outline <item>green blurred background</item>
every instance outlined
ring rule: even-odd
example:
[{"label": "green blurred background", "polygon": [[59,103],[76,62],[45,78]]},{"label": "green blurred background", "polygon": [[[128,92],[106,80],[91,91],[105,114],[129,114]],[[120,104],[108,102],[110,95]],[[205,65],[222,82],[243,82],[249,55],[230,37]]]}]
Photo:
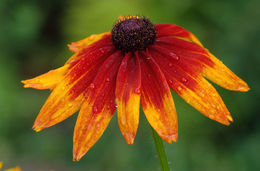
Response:
[{"label": "green blurred background", "polygon": [[154,23],[171,23],[179,25],[193,32],[209,50],[225,63],[228,67],[249,84],[251,91],[244,93],[227,91],[215,85],[230,111],[235,121],[231,126],[227,127],[206,118],[173,93],[178,114],[179,132],[179,138],[177,143],[165,144],[170,165],[174,170],[183,171],[234,171],[260,171],[260,121],[259,116],[260,88],[260,58],[259,54],[260,46],[260,0],[254,0],[163,0],[159,1],[153,0],[92,0],[1,0],[0,5],[0,161],[4,162],[6,168],[18,165],[25,171],[102,171],[126,171],[139,170],[144,171],[159,170],[158,160],[156,156],[150,128],[144,116],[140,117],[140,124],[134,145],[127,145],[119,130],[116,115],[102,137],[90,151],[78,162],[72,162],[72,144],[73,130],[77,114],[63,122],[36,134],[31,128],[34,121],[41,107],[50,93],[48,90],[40,91],[23,88],[20,80],[30,78],[46,72],[51,69],[59,67],[72,55],[66,45],[71,42],[79,40],[92,34],[109,31],[119,15],[136,14],[148,16]]}]

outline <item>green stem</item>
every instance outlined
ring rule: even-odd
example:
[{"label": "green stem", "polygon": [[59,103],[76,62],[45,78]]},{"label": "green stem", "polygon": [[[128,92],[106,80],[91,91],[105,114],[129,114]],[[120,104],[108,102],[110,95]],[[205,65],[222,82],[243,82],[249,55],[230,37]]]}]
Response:
[{"label": "green stem", "polygon": [[151,126],[154,141],[156,149],[156,150],[160,164],[161,170],[164,171],[168,171],[170,170],[169,167],[167,158],[166,153],[164,149],[164,146],[161,138],[155,131]]}]

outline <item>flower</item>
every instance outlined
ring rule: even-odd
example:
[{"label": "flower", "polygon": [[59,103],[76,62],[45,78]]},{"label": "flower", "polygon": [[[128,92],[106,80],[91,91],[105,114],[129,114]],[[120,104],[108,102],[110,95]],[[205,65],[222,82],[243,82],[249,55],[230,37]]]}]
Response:
[{"label": "flower", "polygon": [[148,121],[162,139],[169,143],[177,140],[177,116],[170,88],[183,98],[189,104],[206,116],[227,126],[233,120],[223,101],[215,89],[204,77],[227,89],[237,91],[246,91],[250,90],[245,82],[238,77],[204,47],[194,35],[181,27],[171,24],[152,24],[147,18],[136,16],[125,16],[118,19],[111,32],[91,35],[87,38],[69,45],[70,50],[75,53],[63,66],[35,78],[23,81],[25,87],[29,87],[37,89],[49,89],[53,91],[42,108],[32,128],[37,132],[60,122],[67,118],[80,109],[75,127],[73,141],[73,158],[76,162],[91,148],[102,135],[109,123],[117,106],[118,120],[120,129],[127,143],[132,145],[138,128],[140,103]]},{"label": "flower", "polygon": [[[16,166],[15,168],[6,169],[3,171],[21,171],[20,167]],[[3,166],[3,162],[0,161],[0,170],[1,170]]]}]

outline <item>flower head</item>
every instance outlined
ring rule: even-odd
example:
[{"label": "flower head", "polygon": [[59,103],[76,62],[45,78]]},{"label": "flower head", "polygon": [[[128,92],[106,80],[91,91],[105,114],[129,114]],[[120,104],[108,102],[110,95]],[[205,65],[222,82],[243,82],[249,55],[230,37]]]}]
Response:
[{"label": "flower head", "polygon": [[183,98],[189,104],[206,116],[225,125],[229,125],[232,118],[221,98],[215,89],[204,77],[229,90],[242,91],[248,91],[249,89],[246,83],[238,77],[204,47],[192,33],[176,25],[170,24],[152,24],[149,19],[138,16],[125,16],[118,19],[111,32],[94,35],[69,45],[70,50],[75,53],[63,66],[35,78],[23,81],[25,87],[31,87],[37,89],[49,89],[53,91],[42,108],[33,126],[34,131],[39,131],[58,123],[80,110],[75,127],[73,142],[73,159],[78,160],[91,148],[102,135],[110,121],[117,107],[118,121],[120,129],[127,143],[132,145],[138,128],[140,102],[147,119],[162,139],[170,143],[177,140],[177,116],[170,88]]}]

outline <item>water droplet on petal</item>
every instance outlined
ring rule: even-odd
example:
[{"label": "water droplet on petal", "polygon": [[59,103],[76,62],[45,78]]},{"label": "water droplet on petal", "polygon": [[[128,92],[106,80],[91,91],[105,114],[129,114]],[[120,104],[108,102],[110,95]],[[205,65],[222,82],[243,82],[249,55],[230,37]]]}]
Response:
[{"label": "water droplet on petal", "polygon": [[106,52],[101,48],[100,47],[100,52],[102,53]]},{"label": "water droplet on petal", "polygon": [[68,106],[70,107],[74,104],[69,103]]},{"label": "water droplet on petal", "polygon": [[135,91],[136,94],[140,94],[140,88],[136,88]]},{"label": "water droplet on petal", "polygon": [[175,54],[171,52],[168,54],[175,60],[179,60],[179,56],[178,56]]},{"label": "water droplet on petal", "polygon": [[148,77],[151,77],[151,74],[148,74]]},{"label": "water droplet on petal", "polygon": [[174,82],[171,80],[169,80],[169,83],[172,84]]},{"label": "water droplet on petal", "polygon": [[177,88],[180,92],[182,89],[179,85]]},{"label": "water droplet on petal", "polygon": [[110,78],[106,78],[106,81],[109,82],[110,80]]},{"label": "water droplet on petal", "polygon": [[95,87],[94,83],[91,83],[89,87],[90,89],[94,89]]},{"label": "water droplet on petal", "polygon": [[95,105],[93,108],[93,112],[96,112],[94,113],[98,112],[98,109]]},{"label": "water droplet on petal", "polygon": [[171,56],[175,56],[176,55],[172,52],[170,52],[169,55],[169,56],[173,57]]},{"label": "water droplet on petal", "polygon": [[171,63],[168,64],[170,68],[171,67],[174,65]]},{"label": "water droplet on petal", "polygon": [[186,83],[188,80],[186,78],[182,77],[181,82]]},{"label": "water droplet on petal", "polygon": [[115,107],[117,108],[118,106],[116,100],[114,102]]}]

